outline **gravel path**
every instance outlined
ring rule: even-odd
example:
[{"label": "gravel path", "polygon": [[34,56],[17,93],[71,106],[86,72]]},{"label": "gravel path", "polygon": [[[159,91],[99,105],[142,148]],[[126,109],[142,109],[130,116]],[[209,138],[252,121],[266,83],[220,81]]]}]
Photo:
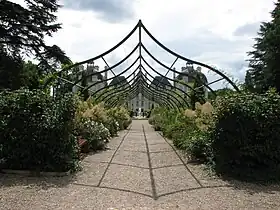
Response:
[{"label": "gravel path", "polygon": [[166,140],[153,130],[146,120],[134,120],[129,131],[123,131],[108,144],[109,150],[89,155],[82,162],[83,170],[73,176],[60,178],[26,177],[0,174],[0,210],[14,210],[75,209],[79,210],[134,209],[208,209],[280,209],[279,197],[280,193],[280,186],[274,186],[267,187],[237,182],[229,183],[208,175],[201,165],[191,165],[186,163],[182,155],[171,146],[171,142]]}]

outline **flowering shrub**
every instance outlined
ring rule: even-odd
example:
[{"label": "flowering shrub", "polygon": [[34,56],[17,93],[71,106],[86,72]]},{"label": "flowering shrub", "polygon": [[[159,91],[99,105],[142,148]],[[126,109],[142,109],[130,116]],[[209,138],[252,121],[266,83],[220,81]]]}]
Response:
[{"label": "flowering shrub", "polygon": [[211,125],[213,108],[209,102],[204,103],[202,106],[199,102],[195,104],[195,110],[188,109],[181,112],[176,111],[172,110],[167,110],[160,108],[154,109],[149,121],[153,125],[155,130],[161,130],[166,137],[173,140],[174,145],[179,148],[186,151],[189,156],[189,158],[205,160],[207,157],[206,151],[208,151],[208,145],[209,140],[208,135],[208,130]]},{"label": "flowering shrub", "polygon": [[107,111],[108,116],[109,116],[117,121],[119,125],[119,128],[122,130],[127,128],[131,122],[131,118],[130,118],[128,110],[127,110],[123,107],[114,107],[116,108],[112,108]]},{"label": "flowering shrub", "polygon": [[83,130],[81,131],[81,135],[88,141],[90,148],[94,150],[103,149],[103,148],[105,144],[109,139],[110,137],[110,133],[108,129],[101,123],[97,122],[94,121],[89,119],[85,119],[84,124]]},{"label": "flowering shrub", "polygon": [[103,143],[109,141],[109,137],[116,136],[118,131],[127,128],[131,121],[127,110],[121,107],[109,109],[105,109],[103,104],[93,105],[90,100],[84,102],[80,102],[79,106],[76,112],[75,123],[76,127],[75,132],[76,136],[81,136],[89,142],[90,148],[94,150],[103,148],[105,144]]},{"label": "flowering shrub", "polygon": [[104,123],[105,127],[107,127],[110,133],[110,136],[113,137],[117,135],[117,133],[120,129],[120,128],[119,124],[117,120],[111,117],[107,117],[107,121]]}]

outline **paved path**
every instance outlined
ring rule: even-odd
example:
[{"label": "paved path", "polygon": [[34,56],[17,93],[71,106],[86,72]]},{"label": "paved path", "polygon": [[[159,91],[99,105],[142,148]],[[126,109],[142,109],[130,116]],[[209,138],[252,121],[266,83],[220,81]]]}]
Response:
[{"label": "paved path", "polygon": [[[90,185],[101,188],[130,193],[150,198],[156,200],[164,196],[169,195],[188,190],[202,187],[201,183],[192,173],[181,158],[167,141],[151,128],[147,121],[141,120],[133,121],[131,128],[116,139],[112,140],[108,146],[112,150],[88,157],[84,162],[84,167],[90,174],[94,174],[89,181],[89,173],[82,172],[79,178],[79,183]],[[97,168],[93,167],[96,163]],[[100,171],[97,175],[96,170]]]},{"label": "paved path", "polygon": [[[113,209],[203,209],[280,209],[278,199],[280,194],[278,189],[264,189],[253,186],[238,185],[232,186],[216,178],[211,178],[198,166],[186,164],[180,154],[172,147],[170,142],[166,140],[151,128],[146,120],[134,120],[130,129],[122,132],[108,144],[109,150],[87,156],[82,162],[83,170],[73,177],[55,178],[22,178],[0,177],[0,209],[11,209],[16,210],[35,209],[33,210],[54,209],[100,210]],[[1,188],[1,182],[5,184]],[[272,191],[277,193],[271,195]]]}]

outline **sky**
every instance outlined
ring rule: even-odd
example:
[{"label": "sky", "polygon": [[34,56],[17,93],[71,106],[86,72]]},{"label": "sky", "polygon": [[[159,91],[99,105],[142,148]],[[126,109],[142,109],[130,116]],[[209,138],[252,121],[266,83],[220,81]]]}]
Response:
[{"label": "sky", "polygon": [[[187,58],[207,64],[225,72],[228,76],[236,81],[243,82],[248,63],[245,61],[248,59],[247,52],[251,50],[261,22],[270,20],[270,13],[274,7],[273,1],[268,0],[192,0],[81,0],[60,0],[59,2],[62,6],[57,14],[59,23],[64,27],[52,36],[45,39],[48,44],[58,44],[74,62],[79,62],[96,56],[110,49],[124,38],[134,27],[140,19],[154,37],[171,50]],[[124,45],[104,57],[110,66],[124,58],[138,43],[138,30]],[[159,60],[169,67],[176,57],[167,53],[142,32],[142,40],[146,48]],[[120,66],[113,71],[117,74],[122,71],[138,57],[139,51]],[[146,54],[142,53],[146,60],[157,70],[162,74],[168,72]],[[202,71],[206,74],[209,82],[221,78],[203,67]],[[175,66],[178,72],[186,62],[179,59]],[[102,70],[106,64],[100,59],[94,63]],[[211,86],[216,89],[228,84],[221,82]],[[154,76],[154,72],[146,66],[144,67]],[[14,0],[13,1],[21,4],[24,0]],[[174,77],[169,72],[168,77]]]}]

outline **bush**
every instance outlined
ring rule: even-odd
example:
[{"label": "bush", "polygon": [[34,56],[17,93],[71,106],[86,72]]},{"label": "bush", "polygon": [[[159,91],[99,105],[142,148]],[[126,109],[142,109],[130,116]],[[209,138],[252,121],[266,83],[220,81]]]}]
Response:
[{"label": "bush", "polygon": [[127,129],[127,128],[131,122],[131,118],[130,118],[128,110],[127,110],[123,107],[114,107],[116,108],[112,108],[107,111],[107,115],[112,118],[116,120],[118,123],[120,130]]},{"label": "bush", "polygon": [[120,128],[119,129],[119,125],[117,121],[117,120],[111,117],[107,117],[107,121],[104,124],[106,128],[108,128],[111,137],[117,136],[117,132],[118,132]]},{"label": "bush", "polygon": [[270,91],[265,94],[259,95],[249,93],[235,94],[221,98],[216,100],[214,116],[215,122],[211,134],[212,161],[217,172],[224,175],[247,180],[272,180],[279,179],[280,175],[280,96],[272,91]]},{"label": "bush", "polygon": [[0,114],[1,118],[0,125],[0,146],[1,150],[0,157],[1,168],[24,170],[51,171],[66,171],[75,167],[77,162],[77,142],[75,138],[72,134],[74,123],[74,117],[77,101],[73,95],[69,94],[55,100],[42,91],[36,90],[37,91],[20,90],[13,92],[0,92]]},{"label": "bush", "polygon": [[191,159],[200,159],[206,161],[207,157],[207,153],[209,145],[208,130],[211,124],[212,119],[213,106],[208,102],[202,105],[196,102],[196,109],[195,111],[188,109],[182,112],[180,111],[168,110],[156,108],[153,112],[149,121],[153,125],[155,130],[161,130],[164,136],[172,140],[174,145],[175,146],[180,149],[186,151]]},{"label": "bush", "polygon": [[96,150],[101,149],[106,145],[103,143],[108,141],[110,137],[116,136],[118,131],[122,130],[127,128],[131,122],[131,118],[130,118],[126,109],[122,108],[114,108],[106,110],[102,104],[93,105],[90,99],[80,103],[76,113],[75,122],[76,127],[75,132],[76,136],[81,136],[88,141],[91,149]]},{"label": "bush", "polygon": [[110,136],[110,132],[109,131],[103,124],[89,119],[85,119],[84,124],[83,130],[81,131],[81,135],[88,141],[90,149],[95,150],[103,149],[105,145],[105,142],[109,140]]}]

